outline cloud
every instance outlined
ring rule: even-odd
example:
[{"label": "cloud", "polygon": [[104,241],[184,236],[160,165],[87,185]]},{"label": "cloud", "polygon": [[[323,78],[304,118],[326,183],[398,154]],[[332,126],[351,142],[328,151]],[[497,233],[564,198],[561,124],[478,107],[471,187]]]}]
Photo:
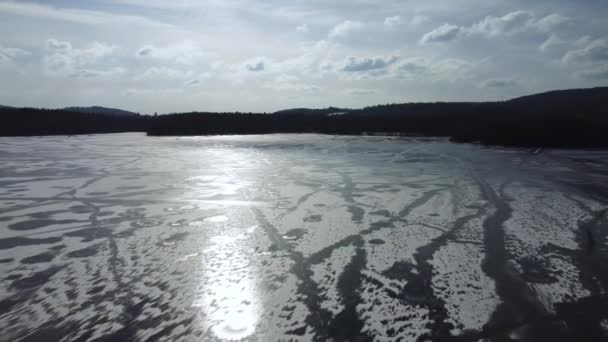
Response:
[{"label": "cloud", "polygon": [[465,60],[456,58],[449,58],[431,62],[429,68],[429,73],[432,80],[437,81],[446,81],[453,82],[457,80],[467,79],[471,77],[472,71],[479,66]]},{"label": "cloud", "polygon": [[279,91],[291,91],[312,93],[320,91],[322,89],[318,86],[302,81],[300,77],[294,75],[286,74],[281,74],[273,79],[273,80],[264,84],[265,88],[273,89]]},{"label": "cloud", "polygon": [[576,73],[575,74],[577,77],[582,79],[589,80],[608,80],[608,64],[603,64],[605,65],[600,65],[592,68],[583,70]]},{"label": "cloud", "polygon": [[608,38],[602,38],[594,40],[589,43],[584,48],[572,50],[569,51],[563,56],[562,61],[565,63],[585,63],[608,62]]},{"label": "cloud", "polygon": [[212,70],[222,79],[228,80],[235,84],[241,84],[249,78],[278,76],[283,74],[290,75],[300,75],[304,78],[311,79],[318,79],[325,76],[329,72],[335,71],[334,65],[329,65],[328,57],[330,49],[330,44],[324,40],[314,42],[306,42],[296,48],[296,55],[279,60],[272,59],[265,57],[255,57],[247,59],[239,63],[231,64],[220,62],[212,63]]},{"label": "cloud", "polygon": [[163,66],[158,67],[152,67],[147,69],[141,74],[135,77],[136,80],[179,80],[188,78],[192,76],[192,72]]},{"label": "cloud", "polygon": [[512,12],[500,17],[492,16],[488,16],[480,22],[473,25],[470,30],[470,32],[484,34],[490,36],[496,36],[506,34],[511,34],[523,30],[533,21],[534,15],[531,11],[518,11]]},{"label": "cloud", "polygon": [[145,46],[141,48],[136,53],[138,57],[149,57],[153,56],[156,50],[157,49],[152,46]]},{"label": "cloud", "polygon": [[416,15],[411,19],[410,24],[410,25],[415,26],[419,26],[425,23],[430,21],[430,17],[423,15]]},{"label": "cloud", "polygon": [[[0,93],[0,102],[58,105],[62,101],[72,101],[89,88],[100,89],[99,97],[109,101],[127,89],[136,88],[141,95],[150,89],[181,88],[174,99],[162,98],[156,101],[152,89],[147,100],[117,98],[116,105],[147,111],[183,110],[204,106],[209,109],[270,110],[277,106],[334,105],[337,98],[345,106],[366,104],[355,98],[372,90],[378,93],[362,99],[383,102],[393,98],[397,86],[409,89],[408,100],[454,99],[482,100],[487,93],[477,88],[491,77],[511,77],[517,73],[530,76],[518,81],[518,88],[495,88],[496,90],[547,89],[557,84],[577,86],[596,85],[603,76],[607,62],[597,50],[602,46],[595,40],[604,36],[608,24],[600,19],[606,14],[602,6],[574,6],[563,1],[547,6],[547,2],[530,4],[523,1],[433,0],[408,4],[395,0],[380,6],[369,0],[309,1],[207,0],[121,0],[81,2],[26,0],[0,0],[1,65],[9,65],[0,71],[7,76]],[[313,91],[321,86],[324,90],[307,99],[298,92]],[[68,82],[50,79],[46,76],[79,78]],[[26,70],[26,77],[11,77],[13,71]],[[490,65],[477,65],[486,56],[494,62]],[[241,99],[231,99],[236,91],[245,91]],[[594,38],[576,42],[585,34]],[[247,96],[257,96],[259,101],[248,101]],[[264,48],[258,42],[275,42]],[[200,75],[205,72],[211,73],[211,80]],[[454,46],[433,45],[442,42]],[[92,98],[80,97],[85,102]],[[63,89],[55,87],[58,81]]]},{"label": "cloud", "polygon": [[574,42],[574,45],[578,47],[584,47],[591,43],[594,40],[591,36],[587,35],[586,35],[581,37]]},{"label": "cloud", "polygon": [[[520,10],[512,12],[500,17],[494,16],[487,16],[482,20],[469,26],[458,26],[450,24],[445,24],[425,34],[421,39],[421,43],[439,43],[452,41],[462,36],[482,35],[489,37],[494,37],[525,32],[546,33],[551,33],[557,29],[570,21],[570,18],[554,13],[537,20],[533,12]],[[546,48],[550,44],[554,42],[548,42]]]},{"label": "cloud", "polygon": [[70,42],[64,41],[59,41],[55,39],[51,38],[46,41],[46,47],[51,50],[60,51],[67,51],[72,49],[72,46]]},{"label": "cloud", "polygon": [[384,23],[383,23],[386,28],[393,28],[398,26],[402,24],[402,21],[400,16],[391,16],[393,17],[389,17],[385,18]]},{"label": "cloud", "polygon": [[248,80],[254,78],[257,82],[261,79],[267,78],[269,75],[273,75],[279,73],[274,61],[264,57],[253,57],[237,63],[230,64],[219,61],[212,64],[211,69],[212,74],[220,79],[228,81],[236,85],[242,85]]},{"label": "cloud", "polygon": [[309,32],[309,28],[307,24],[303,24],[296,27],[296,31],[300,33],[307,33]]},{"label": "cloud", "polygon": [[358,88],[355,88],[351,89],[347,89],[343,92],[347,95],[354,96],[362,96],[371,95],[377,93],[377,91],[373,89],[366,89]]},{"label": "cloud", "polygon": [[534,26],[540,30],[540,31],[549,33],[552,32],[556,29],[564,26],[565,24],[570,22],[570,18],[555,13],[546,16],[534,23]]},{"label": "cloud", "polygon": [[246,61],[245,66],[246,70],[252,72],[257,72],[264,71],[265,67],[265,61],[263,60],[255,60],[247,62]]},{"label": "cloud", "polygon": [[493,79],[490,79],[486,80],[479,85],[482,88],[502,88],[515,86],[518,83],[511,79],[491,78]]},{"label": "cloud", "polygon": [[429,43],[437,43],[448,42],[457,39],[462,33],[462,28],[458,26],[447,24],[445,24],[427,33],[421,38],[420,42],[424,44]]},{"label": "cloud", "polygon": [[557,50],[564,47],[567,43],[556,35],[552,35],[544,41],[540,46],[539,49],[544,52],[552,51],[553,50]]},{"label": "cloud", "polygon": [[331,29],[328,34],[328,37],[333,39],[342,38],[346,37],[352,34],[363,30],[367,26],[363,23],[358,21],[353,21],[347,20],[343,22],[338,24]]},{"label": "cloud", "polygon": [[86,63],[88,61],[94,61],[108,56],[112,54],[117,50],[117,46],[105,43],[94,41],[88,44],[83,49],[74,49],[69,41],[59,41],[53,38],[51,38],[46,41],[46,49],[52,53],[68,55],[82,63]]},{"label": "cloud", "polygon": [[94,60],[105,57],[112,54],[117,48],[117,46],[106,43],[94,41],[88,44],[83,48],[79,49],[73,48],[71,43],[67,41],[61,41],[51,38],[46,41],[46,48],[52,53],[59,53],[69,55],[75,58]]},{"label": "cloud", "polygon": [[46,41],[46,49],[48,53],[43,59],[44,67],[47,74],[54,76],[85,78],[112,76],[126,72],[125,68],[117,67],[113,67],[104,69],[100,69],[97,63],[113,54],[117,50],[116,46],[101,42],[94,41],[81,48],[74,48],[70,42],[66,41],[61,41],[51,38]]},{"label": "cloud", "polygon": [[88,69],[84,68],[75,70],[67,76],[73,78],[90,78],[107,77],[114,76],[125,73],[127,70],[121,67],[115,67],[108,69]]},{"label": "cloud", "polygon": [[347,57],[344,62],[341,71],[348,72],[365,72],[376,71],[380,70],[385,69],[390,65],[394,63],[399,59],[395,55],[390,57],[379,57],[369,58]]},{"label": "cloud", "polygon": [[399,79],[408,80],[440,82],[444,81],[451,82],[458,80],[470,78],[474,67],[473,63],[461,59],[451,58],[435,60],[421,57],[414,57],[412,58],[402,58],[398,63],[394,65],[391,71],[392,76]]},{"label": "cloud", "polygon": [[30,52],[22,49],[16,48],[4,47],[4,46],[0,44],[0,66],[5,66],[13,63],[17,59],[22,56],[27,56],[31,54]]},{"label": "cloud", "polygon": [[326,69],[324,63],[326,63],[328,55],[331,53],[332,47],[330,43],[324,40],[320,41],[307,43],[303,44],[297,49],[299,54],[293,57],[278,61],[274,61],[272,64],[272,70],[268,70],[278,73],[289,73],[287,74],[299,73],[305,75],[310,78],[320,78]]},{"label": "cloud", "polygon": [[145,45],[137,50],[136,55],[138,58],[147,59],[158,59],[174,61],[179,64],[185,64],[190,65],[205,57],[203,50],[197,43],[189,40],[184,41],[179,43],[171,44],[165,46]]},{"label": "cloud", "polygon": [[455,58],[439,59],[429,59],[421,57],[412,57],[393,56],[389,57],[348,57],[340,63],[335,63],[337,67],[336,71],[340,72],[342,76],[348,79],[392,79],[440,82],[445,81],[452,82],[459,80],[471,78],[475,65],[467,61]]},{"label": "cloud", "polygon": [[[567,36],[568,35],[563,36],[555,34],[552,34],[539,46],[539,50],[543,52],[557,54],[561,54],[562,62],[567,63],[563,59],[564,56],[570,52],[573,54],[578,54],[573,52],[575,51],[582,50],[587,47],[590,43],[594,41],[590,36],[583,36],[577,39],[572,38]],[[575,56],[571,56],[567,58],[570,59]]]},{"label": "cloud", "polygon": [[420,58],[412,58],[410,59],[404,60],[399,63],[396,70],[398,74],[399,74],[401,78],[412,79],[416,78],[423,74],[428,73],[429,69],[428,63],[424,59]]},{"label": "cloud", "polygon": [[173,27],[168,24],[138,16],[109,13],[107,12],[66,8],[62,8],[26,2],[9,1],[0,2],[0,13],[43,19],[69,22],[81,24],[89,24],[94,25],[99,24],[103,25],[121,23],[128,23],[132,25],[137,25],[154,26],[166,28]]},{"label": "cloud", "polygon": [[120,94],[123,96],[151,96],[149,95],[158,96],[174,96],[184,91],[183,86],[178,88],[128,88]]},{"label": "cloud", "polygon": [[587,37],[583,37],[576,42],[577,44],[582,45],[582,47],[568,51],[562,58],[562,62],[567,65],[580,69],[574,73],[575,77],[585,80],[608,80],[608,38],[602,38],[594,40],[591,40]]},{"label": "cloud", "polygon": [[201,81],[198,79],[191,79],[184,82],[185,87],[186,86],[189,87],[193,87],[197,86],[201,84]]}]

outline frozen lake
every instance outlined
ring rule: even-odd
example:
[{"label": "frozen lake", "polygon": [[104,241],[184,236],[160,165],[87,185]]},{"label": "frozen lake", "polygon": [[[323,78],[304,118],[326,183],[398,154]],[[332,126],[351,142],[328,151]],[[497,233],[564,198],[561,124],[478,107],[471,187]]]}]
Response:
[{"label": "frozen lake", "polygon": [[311,135],[284,135],[169,138],[147,137],[139,133],[66,137],[0,138],[0,341],[271,341],[282,340],[305,341],[448,341],[508,340],[539,341],[603,340],[608,337],[608,242],[608,152],[570,151],[546,150],[538,155],[522,149],[490,148],[424,139]]}]

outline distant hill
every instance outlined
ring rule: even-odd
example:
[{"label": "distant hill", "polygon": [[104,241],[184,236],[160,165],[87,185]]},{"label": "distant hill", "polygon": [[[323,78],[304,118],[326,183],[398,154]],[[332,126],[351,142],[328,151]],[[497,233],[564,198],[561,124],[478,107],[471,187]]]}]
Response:
[{"label": "distant hill", "polygon": [[608,148],[608,87],[555,91],[521,97],[506,101],[482,102],[448,102],[391,104],[372,106],[359,109],[345,109],[333,107],[322,109],[295,108],[269,114],[261,113],[205,113],[197,112],[161,115],[153,117],[120,110],[100,107],[74,107],[64,110],[49,110],[26,108],[0,108],[0,136],[13,135],[78,134],[144,131],[150,135],[204,135],[289,133],[360,134],[383,134],[446,137],[459,142],[474,142],[483,144],[527,147]]},{"label": "distant hill", "polygon": [[549,115],[566,112],[570,115],[575,112],[579,113],[583,111],[587,113],[605,112],[605,107],[608,103],[608,87],[597,87],[597,88],[562,90],[552,91],[520,97],[505,101],[481,102],[431,102],[390,104],[371,106],[360,109],[347,109],[332,107],[321,109],[297,108],[278,111],[273,114],[280,115],[320,115],[343,114],[364,115],[414,116],[419,117],[440,116],[448,114],[471,114],[478,111],[483,111],[489,108],[495,109],[499,107],[511,111],[516,110],[520,112],[532,112],[536,114]]},{"label": "distant hill", "polygon": [[230,113],[189,113],[161,116],[151,121],[147,132],[151,135],[199,135],[232,134],[294,133],[359,134],[389,134],[446,137],[458,142],[476,142],[484,144],[529,147],[608,147],[608,87],[600,88],[558,91],[522,97],[506,101],[480,102],[447,102],[390,104],[373,106],[352,110],[346,110],[333,107],[322,109],[297,108],[277,112],[272,115]]},{"label": "distant hill", "polygon": [[545,105],[550,104],[560,106],[573,106],[586,105],[598,103],[604,103],[608,100],[605,95],[608,95],[608,87],[596,87],[596,88],[562,90],[549,91],[542,93],[519,97],[505,102],[512,103],[534,105]]},{"label": "distant hill", "polygon": [[103,107],[99,106],[92,106],[90,107],[67,107],[62,110],[74,112],[93,114],[113,115],[122,116],[135,116],[140,114],[136,113],[119,109]]},{"label": "distant hill", "polygon": [[8,107],[0,107],[0,136],[26,136],[49,135],[66,135],[125,132],[145,132],[151,116],[132,114],[127,115],[83,112],[57,109],[18,108]]},{"label": "distant hill", "polygon": [[329,108],[321,109],[297,108],[283,110],[272,113],[278,115],[335,115],[347,113],[353,110],[352,109],[348,109],[332,107],[327,107]]}]

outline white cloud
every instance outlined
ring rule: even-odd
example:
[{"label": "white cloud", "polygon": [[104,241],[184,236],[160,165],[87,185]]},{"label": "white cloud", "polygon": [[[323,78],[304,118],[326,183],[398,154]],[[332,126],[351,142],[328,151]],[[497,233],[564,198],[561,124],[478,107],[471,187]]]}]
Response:
[{"label": "white cloud", "polygon": [[20,57],[30,55],[30,52],[22,49],[16,48],[5,47],[0,44],[0,67],[8,65],[14,63],[16,59]]},{"label": "white cloud", "polygon": [[563,57],[569,53],[572,55],[567,58],[572,59],[575,55],[581,52],[578,50],[583,50],[588,47],[588,45],[594,41],[590,36],[583,36],[577,39],[573,39],[572,37],[566,37],[560,36],[556,34],[552,34],[539,46],[539,50],[543,52],[555,54],[560,54],[563,63],[567,63]]},{"label": "white cloud", "polygon": [[235,84],[243,84],[248,78],[259,78],[278,77],[282,75],[298,76],[309,80],[321,78],[328,72],[334,71],[334,67],[327,67],[329,52],[331,49],[331,44],[324,40],[307,43],[303,44],[294,50],[298,53],[295,56],[277,60],[264,57],[257,57],[249,58],[239,63],[230,64],[218,61],[210,65],[215,74],[221,79],[227,80]]},{"label": "white cloud", "polygon": [[457,39],[462,33],[462,28],[458,26],[447,24],[445,24],[432,31],[427,33],[421,38],[420,43],[437,43],[448,42]]},{"label": "white cloud", "polygon": [[402,24],[402,21],[400,16],[394,16],[390,17],[387,17],[384,21],[384,26],[387,28],[393,28],[398,26]]},{"label": "white cloud", "polygon": [[428,71],[428,64],[425,59],[421,58],[410,58],[401,61],[398,65],[397,71],[403,76],[411,77],[409,76],[419,75]]},{"label": "white cloud", "polygon": [[309,28],[307,24],[303,24],[296,27],[296,31],[300,33],[307,33],[309,32]]},{"label": "white cloud", "polygon": [[430,21],[431,18],[429,16],[421,15],[416,15],[411,19],[410,24],[410,25],[415,26],[419,26],[426,23]]},{"label": "white cloud", "polygon": [[477,65],[465,60],[456,58],[448,58],[432,62],[429,67],[429,73],[432,79],[436,81],[446,81],[453,82],[457,80],[468,79],[472,77],[472,72]]},{"label": "white cloud", "polygon": [[51,50],[60,51],[68,51],[72,49],[72,46],[70,42],[64,41],[59,41],[55,39],[51,38],[46,41],[46,47]]},{"label": "white cloud", "polygon": [[163,66],[158,67],[152,67],[147,69],[141,74],[135,77],[136,80],[179,80],[188,78],[192,76],[192,72],[179,69],[171,68]]},{"label": "white cloud", "polygon": [[594,40],[591,40],[587,37],[583,37],[575,43],[583,46],[566,52],[562,59],[563,64],[579,69],[574,74],[577,78],[585,80],[591,80],[595,81],[608,79],[608,38],[602,38]]},{"label": "white cloud", "polygon": [[263,58],[255,58],[245,62],[244,65],[245,69],[250,72],[260,72],[265,70],[265,64],[268,62]]},{"label": "white cloud", "polygon": [[70,42],[66,41],[61,41],[51,38],[46,41],[46,49],[48,53],[43,59],[45,70],[47,74],[54,76],[85,78],[100,77],[117,75],[126,72],[126,69],[119,67],[113,67],[100,69],[97,63],[110,56],[117,50],[116,46],[101,42],[92,42],[81,48],[74,48]]},{"label": "white cloud", "polygon": [[413,81],[450,82],[454,82],[458,80],[468,79],[472,77],[472,70],[474,70],[474,64],[465,60],[453,58],[441,59],[429,59],[421,57],[413,57],[408,58],[403,58],[395,65],[391,71],[393,77],[400,79]]},{"label": "white cloud", "polygon": [[479,85],[482,88],[502,88],[515,86],[517,83],[515,80],[511,79],[495,78],[490,79],[486,80]]},{"label": "white cloud", "polygon": [[114,76],[126,73],[127,69],[120,67],[114,67],[107,69],[90,69],[84,68],[75,70],[67,76],[74,78],[90,78],[107,77]]},{"label": "white cloud", "polygon": [[581,37],[575,41],[574,45],[578,47],[584,47],[591,43],[594,40],[591,36],[587,35],[586,35]]},{"label": "white cloud", "polygon": [[386,57],[360,58],[351,56],[346,58],[340,71],[349,72],[355,72],[353,73],[362,72],[374,72],[381,71],[385,69],[389,66],[397,61],[398,57],[394,56]]},{"label": "white cloud", "polygon": [[[601,44],[596,42],[608,29],[601,6],[573,6],[562,1],[546,6],[549,0],[520,7],[525,2],[468,0],[408,2],[389,0],[381,6],[370,0],[307,1],[209,0],[120,0],[80,2],[30,0],[0,1],[0,64],[9,66],[2,69],[6,82],[1,82],[0,102],[58,106],[64,101],[88,102],[94,98],[81,95],[90,88],[100,92],[94,100],[143,111],[176,111],[196,108],[269,111],[294,106],[358,106],[393,100],[397,89],[405,89],[409,100],[457,99],[482,100],[489,93],[476,88],[491,76],[525,74],[525,79],[516,79],[521,88],[495,88],[499,91],[546,89],[558,84],[562,87],[597,85],[608,62],[601,57]],[[153,94],[168,87],[181,88],[180,92],[158,100]],[[346,96],[345,89],[375,90],[374,96]],[[130,88],[141,98],[115,97]],[[8,70],[25,71],[24,77],[13,77]],[[463,43],[446,46],[429,44],[442,41]],[[487,57],[494,61],[490,66],[476,63]],[[76,78],[68,81],[52,79],[47,75]],[[323,86],[312,96],[301,96],[300,92],[311,92]],[[584,34],[595,38],[575,41]],[[243,93],[239,99],[233,99],[236,92]]]},{"label": "white cloud", "polygon": [[164,96],[162,97],[169,96],[174,96],[184,91],[184,89],[180,87],[181,88],[129,88],[122,92],[121,95],[124,96]]},{"label": "white cloud", "polygon": [[0,2],[0,13],[36,18],[77,23],[82,24],[107,24],[126,23],[138,25],[156,26],[163,27],[170,27],[170,25],[138,16],[107,13],[109,12],[76,9],[66,8],[61,8],[45,5],[23,2],[10,1]]},{"label": "white cloud", "polygon": [[373,89],[357,88],[353,88],[351,89],[347,89],[343,92],[347,95],[354,96],[363,96],[375,94],[377,93],[377,91]]},{"label": "white cloud", "polygon": [[558,50],[562,48],[566,45],[565,41],[559,37],[555,35],[552,35],[544,41],[539,48],[541,51],[546,52],[556,50]]},{"label": "white cloud", "polygon": [[322,89],[320,87],[313,84],[306,83],[299,77],[295,75],[285,74],[281,74],[270,81],[265,83],[264,86],[266,88],[273,89],[279,91],[287,91],[304,92],[311,93],[320,91]]},{"label": "white cloud", "polygon": [[201,85],[204,78],[206,78],[204,74],[203,77],[189,79],[184,82],[184,85],[187,87],[196,87]]},{"label": "white cloud", "polygon": [[554,13],[546,16],[533,24],[541,31],[549,33],[554,31],[554,30],[563,26],[571,20],[567,17],[563,16],[559,14]]},{"label": "white cloud", "polygon": [[84,64],[106,57],[112,54],[117,50],[117,46],[105,43],[95,41],[88,44],[83,49],[74,49],[71,43],[66,41],[59,41],[53,38],[49,38],[46,43],[47,50],[51,52],[51,53],[68,55],[72,58],[77,59],[79,63]]},{"label": "white cloud", "polygon": [[565,63],[589,63],[604,62],[608,63],[608,38],[602,38],[594,40],[587,44],[584,48],[573,50],[567,52],[561,60]]},{"label": "white cloud", "polygon": [[[332,45],[328,42],[324,40],[315,42],[307,43],[298,48],[299,55],[272,63],[270,72],[283,73],[299,73],[305,75],[310,78],[319,78],[325,69],[323,65],[326,61],[332,49]],[[267,68],[269,65],[265,65]]]},{"label": "white cloud", "polygon": [[353,21],[347,20],[338,24],[331,29],[328,34],[328,37],[333,39],[346,37],[355,33],[362,31],[366,26],[364,23],[357,21]]},{"label": "white cloud", "polygon": [[[425,34],[421,39],[421,43],[446,42],[452,41],[462,36],[481,35],[489,37],[494,37],[506,35],[513,35],[518,33],[527,32],[550,34],[571,20],[567,17],[554,13],[537,20],[533,12],[520,10],[512,12],[500,17],[494,16],[488,16],[479,22],[475,23],[470,26],[458,26],[449,24],[445,24]],[[541,46],[541,50],[545,50],[557,42],[556,38],[551,39],[551,37]]]},{"label": "white cloud", "polygon": [[393,56],[389,57],[348,57],[340,63],[337,63],[341,75],[347,79],[392,79],[411,80],[437,82],[452,82],[471,78],[475,65],[467,61],[455,58],[437,59],[429,59],[421,57],[412,57]]},{"label": "white cloud", "polygon": [[211,64],[211,74],[221,80],[226,80],[235,85],[241,85],[251,79],[256,79],[257,83],[260,79],[264,79],[279,72],[274,61],[265,57],[252,57],[241,62],[229,64],[219,61]]},{"label": "white cloud", "polygon": [[484,34],[490,36],[495,36],[505,34],[510,34],[524,30],[532,23],[534,16],[533,12],[525,11],[516,11],[500,17],[492,16],[488,16],[480,22],[473,25],[470,30],[470,32]]},{"label": "white cloud", "polygon": [[145,45],[137,50],[136,55],[138,58],[147,59],[157,59],[173,61],[180,64],[193,64],[201,60],[206,56],[199,44],[189,40],[184,41],[179,43],[171,44],[165,46]]},{"label": "white cloud", "polygon": [[575,76],[585,80],[602,80],[600,81],[608,80],[608,64],[600,65],[580,71],[575,73]]}]

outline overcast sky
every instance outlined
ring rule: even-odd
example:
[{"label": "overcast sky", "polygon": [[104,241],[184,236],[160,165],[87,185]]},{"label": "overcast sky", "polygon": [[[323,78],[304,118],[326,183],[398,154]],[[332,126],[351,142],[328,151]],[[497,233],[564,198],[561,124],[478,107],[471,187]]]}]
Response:
[{"label": "overcast sky", "polygon": [[460,101],[504,99],[545,90],[608,85],[608,4],[607,0],[382,0],[178,0],[0,1],[0,105],[51,107],[101,105],[146,113],[192,111],[273,111],[286,108],[339,106],[355,108],[379,103],[456,100]]}]

